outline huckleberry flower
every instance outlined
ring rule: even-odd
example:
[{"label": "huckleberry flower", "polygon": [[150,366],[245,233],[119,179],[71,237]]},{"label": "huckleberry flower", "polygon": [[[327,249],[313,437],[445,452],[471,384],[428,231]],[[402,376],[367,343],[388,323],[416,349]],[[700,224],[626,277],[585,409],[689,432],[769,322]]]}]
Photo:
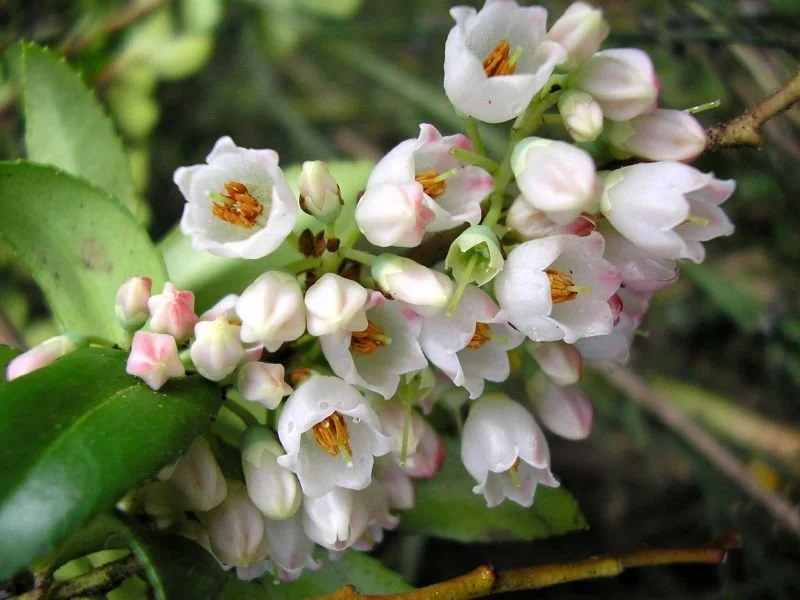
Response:
[{"label": "huckleberry flower", "polygon": [[265,427],[251,427],[246,430],[242,440],[242,467],[249,497],[265,517],[275,521],[286,519],[294,515],[300,507],[302,495],[296,475],[277,464],[277,457],[284,455],[284,449],[275,438],[273,433]]},{"label": "huckleberry flower", "polygon": [[164,284],[163,293],[151,296],[148,300],[148,307],[150,314],[149,329],[157,333],[167,334],[175,338],[178,343],[182,342],[189,338],[198,319],[194,311],[195,298],[192,292],[178,290],[172,283],[168,282]]},{"label": "huckleberry flower", "polygon": [[489,507],[497,506],[507,498],[525,507],[532,506],[537,484],[555,487],[559,484],[551,475],[549,451],[544,435],[531,414],[520,404],[501,394],[488,394],[472,404],[462,432],[461,458],[467,470],[478,483],[472,490],[477,494],[483,494]]},{"label": "huckleberry flower", "polygon": [[600,230],[606,242],[605,258],[620,271],[622,285],[629,290],[646,293],[656,291],[678,280],[679,274],[678,261],[660,257],[637,246],[604,222]]},{"label": "huckleberry flower", "polygon": [[648,111],[656,101],[658,89],[654,68],[650,57],[643,50],[622,48],[598,52],[584,62],[570,80],[570,85],[591,95],[599,104],[605,117],[615,121],[627,121]]},{"label": "huckleberry flower", "polygon": [[171,378],[181,377],[185,375],[185,369],[179,356],[175,338],[169,335],[142,331],[137,331],[134,336],[126,365],[126,372],[142,379],[150,387],[155,390],[159,389]]},{"label": "huckleberry flower", "polygon": [[281,581],[292,581],[299,577],[305,569],[316,570],[322,565],[313,559],[314,542],[306,535],[303,525],[303,516],[301,511],[291,517],[278,521],[270,519],[265,519],[265,527],[269,544],[269,551],[270,561],[278,567],[278,576]]},{"label": "huckleberry flower", "polygon": [[506,226],[510,228],[524,240],[538,239],[558,234],[573,234],[580,235],[596,230],[596,223],[584,214],[564,225],[557,224],[542,211],[532,206],[525,198],[520,195],[513,201],[506,214]]},{"label": "huckleberry flower", "polygon": [[605,186],[600,206],[602,212],[617,231],[639,247],[658,256],[669,259],[687,258],[699,263],[706,257],[702,242],[733,233],[733,225],[719,206],[732,195],[736,185],[733,180],[721,180],[678,162],[665,161],[656,163],[642,163],[619,169],[606,175]]},{"label": "huckleberry flower", "polygon": [[532,137],[521,141],[514,149],[511,159],[512,166],[522,197],[536,208],[543,211],[551,220],[562,225],[569,223],[585,212],[590,213],[596,212],[596,207],[602,188],[602,181],[596,175],[594,161],[588,152],[564,142]]},{"label": "huckleberry flower", "polygon": [[537,362],[544,373],[558,386],[566,386],[574,384],[581,380],[583,368],[581,354],[573,345],[562,342],[544,342],[534,343],[530,342],[525,346]]},{"label": "huckleberry flower", "polygon": [[368,507],[364,501],[364,492],[345,489],[338,487],[332,489],[326,494],[316,497],[306,497],[303,502],[302,509],[304,531],[311,540],[325,548],[337,551],[343,550],[353,545],[361,536],[367,528],[370,518]]},{"label": "huckleberry flower", "polygon": [[223,317],[229,321],[237,321],[238,317],[236,310],[236,305],[240,296],[233,294],[228,294],[221,299],[199,317],[199,321],[213,321],[219,317]]},{"label": "huckleberry flower", "polygon": [[228,485],[206,438],[201,436],[194,441],[185,455],[179,459],[169,479],[169,483],[177,490],[180,503],[184,509],[200,512],[208,511],[222,503],[228,493]]},{"label": "huckleberry flower", "polygon": [[357,224],[370,242],[381,247],[395,246],[412,247],[419,244],[424,233],[449,229],[465,223],[476,224],[481,218],[481,203],[493,189],[493,179],[489,173],[477,166],[465,165],[449,153],[454,149],[472,150],[471,142],[462,134],[444,137],[430,124],[421,124],[418,138],[403,141],[382,158],[372,171],[364,194],[359,201],[355,215]]},{"label": "huckleberry flower", "polygon": [[135,276],[128,279],[117,291],[115,306],[115,314],[118,321],[126,330],[134,330],[144,325],[149,316],[148,301],[151,295],[152,285],[152,279],[145,277]]},{"label": "huckleberry flower", "polygon": [[287,454],[278,458],[278,464],[296,474],[306,496],[318,497],[336,488],[363,489],[370,483],[374,457],[386,454],[390,449],[390,439],[381,432],[378,417],[360,393],[353,387],[336,377],[313,375],[297,387],[285,403],[278,424],[278,436]]},{"label": "huckleberry flower", "polygon": [[273,410],[277,408],[283,397],[292,392],[292,388],[284,381],[285,373],[283,365],[259,362],[249,362],[240,366],[237,377],[236,388],[246,400],[264,405],[268,409]]},{"label": "huckleberry flower", "polygon": [[367,488],[357,493],[355,500],[364,504],[367,515],[368,522],[366,530],[352,546],[353,549],[366,552],[370,551],[383,540],[385,530],[394,530],[399,523],[399,518],[390,514],[390,503],[388,493],[380,483],[375,481]]},{"label": "huckleberry flower", "polygon": [[575,345],[585,360],[595,362],[610,362],[624,365],[628,361],[631,346],[637,329],[641,323],[648,306],[651,294],[635,292],[628,288],[620,288],[618,295],[621,299],[622,309],[618,316],[618,321],[611,332],[606,335],[579,339]]},{"label": "huckleberry flower", "polygon": [[627,154],[653,161],[667,160],[676,161],[692,161],[704,151],[706,144],[706,135],[702,126],[694,116],[679,110],[656,109],[651,112],[636,117],[628,121],[610,122],[607,131],[607,139],[615,148]]},{"label": "huckleberry flower", "polygon": [[278,165],[278,155],[274,151],[249,149],[236,146],[230,137],[219,138],[206,160],[207,164],[180,168],[175,171],[174,179],[186,201],[180,226],[183,233],[191,237],[194,250],[205,250],[220,257],[256,259],[268,255],[281,245],[294,226],[297,217],[298,203]]},{"label": "huckleberry flower", "polygon": [[407,456],[402,468],[405,473],[414,478],[431,478],[439,471],[447,456],[447,447],[433,426],[422,418],[422,434],[417,442],[415,451]]},{"label": "huckleberry flower", "polygon": [[300,337],[305,330],[305,311],[302,291],[294,276],[278,271],[270,271],[260,276],[243,291],[236,304],[236,311],[242,323],[241,330],[241,338],[243,342],[263,344],[270,352],[276,351],[285,341],[292,341]]},{"label": "huckleberry flower", "polygon": [[305,161],[298,179],[298,186],[300,194],[300,206],[303,211],[324,223],[332,223],[339,216],[343,203],[340,189],[336,181],[330,173],[327,163],[323,161]]},{"label": "huckleberry flower", "polygon": [[382,254],[377,257],[371,267],[371,275],[381,290],[393,298],[408,306],[417,313],[424,316],[432,315],[442,311],[449,304],[453,291],[453,281],[443,274],[423,266],[410,259],[390,254]]},{"label": "huckleberry flower", "polygon": [[580,61],[590,58],[599,48],[608,35],[610,30],[608,23],[604,20],[601,11],[582,1],[576,1],[571,4],[562,15],[552,26],[547,35],[548,40],[556,42],[566,50],[569,59]]},{"label": "huckleberry flower", "polygon": [[580,143],[595,141],[602,132],[604,123],[602,110],[599,104],[587,93],[577,90],[565,90],[559,98],[558,103],[558,109],[565,128],[574,141]]},{"label": "huckleberry flower", "polygon": [[563,339],[566,343],[572,343],[579,338],[610,333],[614,319],[608,300],[617,290],[620,284],[620,274],[603,256],[605,242],[599,233],[593,232],[586,236],[560,235],[528,241],[514,248],[508,256],[504,269],[495,280],[495,293],[501,307],[506,313],[511,324],[535,341],[555,341]]},{"label": "huckleberry flower", "polygon": [[37,345],[16,357],[9,363],[6,369],[6,380],[11,381],[39,369],[48,366],[59,358],[74,351],[79,347],[84,346],[89,342],[86,336],[71,333],[52,337]]},{"label": "huckleberry flower", "polygon": [[450,269],[456,281],[463,282],[474,282],[480,287],[492,280],[502,269],[504,261],[500,244],[494,232],[489,228],[483,225],[473,225],[459,235],[451,245],[445,260],[445,267]]},{"label": "huckleberry flower", "polygon": [[456,23],[449,33],[445,46],[444,87],[449,100],[460,114],[490,123],[500,123],[514,118],[523,112],[534,96],[547,82],[555,66],[567,59],[567,53],[559,44],[546,40],[546,10],[540,7],[520,7],[514,0],[487,0],[480,12],[468,6],[458,6],[451,9],[450,13]]},{"label": "huckleberry flower", "polygon": [[572,385],[563,387],[551,381],[547,381],[543,387],[536,384],[535,377],[526,383],[526,388],[535,408],[540,421],[550,431],[561,437],[571,440],[583,440],[590,434],[593,420],[593,411],[591,403],[578,385]]},{"label": "huckleberry flower", "polygon": [[368,298],[368,292],[363,286],[353,281],[332,273],[326,273],[306,291],[304,302],[306,310],[308,332],[314,336],[320,336],[344,330],[361,331],[367,328],[366,306]]},{"label": "huckleberry flower", "polygon": [[412,479],[399,465],[392,461],[382,461],[376,467],[376,479],[386,492],[389,508],[399,510],[407,510],[413,508],[416,502],[416,493]]},{"label": "huckleberry flower", "polygon": [[431,362],[449,377],[454,383],[467,389],[471,398],[478,398],[483,392],[485,380],[501,382],[508,378],[510,371],[507,351],[519,345],[525,337],[509,325],[506,314],[499,308],[488,294],[472,285],[466,287],[457,307],[451,316],[437,315],[424,319],[420,336],[422,349]]},{"label": "huckleberry flower", "polygon": [[190,347],[190,353],[191,359],[201,376],[212,381],[220,381],[232,373],[245,356],[245,350],[240,340],[240,326],[232,324],[222,315],[211,321],[199,321],[195,326],[195,338]]}]

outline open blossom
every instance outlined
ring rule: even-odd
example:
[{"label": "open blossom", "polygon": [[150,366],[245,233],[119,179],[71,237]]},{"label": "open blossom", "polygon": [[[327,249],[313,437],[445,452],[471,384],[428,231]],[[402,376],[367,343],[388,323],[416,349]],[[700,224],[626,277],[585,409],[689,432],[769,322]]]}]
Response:
[{"label": "open blossom", "polygon": [[294,276],[278,271],[270,271],[260,276],[243,291],[236,304],[236,311],[242,323],[241,336],[243,342],[261,344],[273,353],[286,341],[292,341],[300,337],[305,330],[305,322],[306,318],[302,291]]},{"label": "open blossom", "polygon": [[619,233],[606,223],[602,223],[600,230],[606,242],[605,258],[620,271],[622,285],[629,290],[640,292],[654,292],[678,280],[679,276],[679,268],[677,260],[660,257],[638,246]]},{"label": "open blossom", "polygon": [[194,249],[204,250],[221,257],[255,259],[268,255],[281,245],[293,228],[297,217],[298,202],[278,165],[278,156],[274,151],[249,149],[236,146],[231,138],[226,136],[219,139],[206,159],[207,164],[178,168],[173,177],[186,201],[180,227],[183,234],[191,236]]},{"label": "open blossom", "polygon": [[74,351],[81,345],[85,345],[87,337],[76,334],[63,334],[48,339],[14,358],[8,365],[6,369],[6,380],[11,381],[39,369],[47,366],[59,358]]},{"label": "open blossom", "polygon": [[708,174],[678,162],[665,161],[656,163],[642,163],[619,169],[608,174],[600,207],[602,212],[617,231],[639,247],[655,255],[668,259],[687,258],[699,263],[705,259],[704,241],[733,233],[733,225],[719,206],[732,195],[736,182],[716,179],[712,174]]},{"label": "open blossom", "polygon": [[509,325],[505,315],[486,292],[470,284],[465,289],[456,309],[451,316],[437,315],[424,319],[420,336],[421,347],[429,359],[457,385],[465,387],[469,392],[471,398],[478,398],[483,392],[485,380],[501,382],[508,378],[510,369],[507,351],[519,345],[525,337]]},{"label": "open blossom", "polygon": [[395,246],[412,247],[419,244],[424,233],[449,229],[465,223],[476,224],[481,218],[481,203],[493,189],[493,179],[489,173],[477,166],[465,165],[449,153],[454,148],[472,150],[471,142],[462,134],[443,137],[436,128],[428,124],[421,124],[418,138],[403,141],[384,156],[371,173],[364,194],[359,201],[355,215],[357,224],[370,242],[381,247]]},{"label": "open blossom", "polygon": [[704,151],[706,144],[705,130],[695,117],[683,111],[662,109],[656,109],[651,112],[639,116],[629,121],[611,122],[608,128],[607,138],[612,145],[628,154],[653,161],[663,160],[692,161]]},{"label": "open blossom", "polygon": [[557,488],[558,483],[551,474],[549,450],[544,435],[531,414],[520,404],[501,394],[489,394],[473,403],[463,429],[461,451],[461,458],[467,470],[478,483],[472,490],[477,494],[483,494],[489,507],[497,506],[507,498],[525,507],[530,507],[533,503],[536,488],[538,484]]},{"label": "open blossom", "polygon": [[299,386],[285,403],[278,424],[278,434],[286,454],[277,459],[279,465],[292,471],[297,475],[305,495],[316,498],[338,487],[361,490],[370,484],[374,457],[386,454],[390,451],[390,439],[381,432],[378,417],[360,393],[350,385],[335,377],[313,375]]},{"label": "open blossom", "polygon": [[619,290],[618,295],[621,301],[622,309],[619,313],[618,320],[609,334],[605,335],[580,339],[574,344],[585,360],[596,362],[610,362],[624,365],[628,361],[631,346],[637,329],[641,323],[647,310],[652,293],[636,292],[626,287]]},{"label": "open blossom", "polygon": [[287,519],[279,520],[265,519],[265,526],[269,547],[269,560],[278,567],[278,576],[281,581],[292,581],[299,577],[305,569],[316,570],[322,565],[313,558],[314,543],[307,535],[304,528],[302,511]]},{"label": "open blossom", "polygon": [[150,387],[155,390],[160,389],[169,378],[181,377],[185,375],[185,370],[178,353],[175,338],[169,335],[142,331],[138,331],[134,336],[126,367],[126,372],[142,379]]},{"label": "open blossom", "polygon": [[366,500],[366,492],[340,488],[334,488],[321,496],[305,498],[302,506],[304,531],[308,537],[321,546],[330,550],[339,551],[349,548],[361,537],[369,524],[371,515]]},{"label": "open blossom", "polygon": [[167,334],[175,338],[179,343],[189,338],[198,319],[194,311],[195,298],[193,292],[178,290],[171,282],[167,282],[164,286],[162,293],[151,296],[148,300],[148,306],[150,314],[149,329],[155,332]]},{"label": "open blossom", "polygon": [[566,50],[569,59],[579,61],[588,59],[596,52],[609,33],[610,29],[608,23],[604,20],[601,10],[594,8],[586,2],[576,1],[571,4],[562,15],[552,26],[547,35],[547,39],[558,43]]},{"label": "open blossom", "polygon": [[580,338],[608,334],[613,329],[614,317],[608,301],[620,286],[620,274],[603,256],[605,242],[599,233],[593,232],[586,236],[560,235],[528,241],[514,248],[508,256],[505,268],[495,280],[495,293],[501,307],[507,313],[510,323],[534,341],[556,341],[561,339],[570,344]]},{"label": "open blossom", "polygon": [[480,12],[468,6],[456,6],[449,11],[456,23],[449,33],[445,47],[444,86],[447,96],[458,112],[489,123],[500,123],[514,118],[523,112],[534,96],[547,82],[555,66],[567,59],[567,52],[558,43],[546,40],[546,10],[541,7],[520,7],[514,0],[487,0]]}]

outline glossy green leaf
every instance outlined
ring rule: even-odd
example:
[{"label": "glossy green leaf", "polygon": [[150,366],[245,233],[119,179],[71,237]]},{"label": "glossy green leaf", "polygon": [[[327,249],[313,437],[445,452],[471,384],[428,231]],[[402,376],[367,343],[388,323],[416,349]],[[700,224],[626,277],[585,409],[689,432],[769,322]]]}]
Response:
[{"label": "glossy green leaf", "polygon": [[20,351],[12,347],[0,344],[0,381],[5,381],[5,373],[7,365],[18,355],[20,354]]},{"label": "glossy green leaf", "polygon": [[587,528],[587,524],[574,499],[563,487],[553,488],[538,485],[533,506],[527,509],[508,501],[495,508],[487,508],[483,495],[477,495],[472,492],[475,482],[462,466],[457,440],[449,439],[448,444],[448,457],[439,473],[433,479],[417,481],[417,500],[414,508],[401,514],[401,527],[408,531],[466,542],[487,541],[526,541],[549,537]]},{"label": "glossy green leaf", "polygon": [[273,584],[266,575],[262,583],[247,583],[234,580],[229,583],[220,600],[298,600],[332,593],[344,586],[350,584],[356,587],[362,594],[389,594],[405,592],[413,589],[396,573],[383,566],[378,560],[355,551],[347,551],[340,561],[326,561],[319,571],[305,571],[299,579],[290,583]]},{"label": "glossy green leaf", "polygon": [[125,373],[125,353],[114,350],[90,348],[78,350],[58,360],[50,366],[0,386],[0,464],[4,465],[0,473],[0,579],[9,576],[43,553],[50,551],[70,532],[86,523],[91,516],[110,507],[126,492],[184,452],[194,438],[206,428],[221,404],[220,394],[215,386],[198,377],[170,382],[158,392],[152,391],[141,381]]},{"label": "glossy green leaf", "polygon": [[79,76],[64,59],[55,53],[32,44],[25,44],[23,48],[23,83],[25,130],[25,141],[29,160],[51,164],[72,174],[83,178],[117,198],[142,223],[148,209],[136,195],[129,163],[121,142],[111,122],[93,92],[89,90]]},{"label": "glossy green leaf", "polygon": [[160,254],[144,231],[127,211],[109,195],[84,181],[49,166],[19,161],[14,163],[0,162],[0,239],[5,240],[41,288],[54,315],[65,330],[106,337],[115,341],[122,341],[126,335],[114,317],[114,305],[117,288],[133,274],[152,277],[154,290],[160,290],[166,278],[166,271]]}]

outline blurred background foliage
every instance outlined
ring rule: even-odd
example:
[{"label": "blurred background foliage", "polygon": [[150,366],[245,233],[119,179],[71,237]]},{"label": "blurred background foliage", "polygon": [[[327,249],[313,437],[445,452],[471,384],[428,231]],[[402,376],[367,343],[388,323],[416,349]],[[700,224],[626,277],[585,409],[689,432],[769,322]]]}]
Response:
[{"label": "blurred background foliage", "polygon": [[[183,202],[171,179],[175,167],[201,162],[216,139],[228,133],[242,146],[275,148],[285,166],[312,159],[377,159],[396,142],[416,135],[419,122],[431,122],[447,133],[461,126],[441,88],[444,41],[452,22],[443,0],[0,0],[0,153],[5,160],[23,156],[18,90],[18,40],[31,40],[63,51],[106,105],[125,143],[142,206],[139,216],[158,240],[178,221]],[[767,489],[795,503],[800,499],[800,182],[800,106],[767,124],[764,149],[728,151],[702,157],[696,166],[739,181],[738,193],[725,205],[737,227],[736,236],[709,244],[710,257],[702,266],[687,265],[681,282],[657,294],[630,363],[733,450]],[[578,443],[552,439],[553,470],[579,501],[592,529],[531,544],[461,545],[395,533],[377,554],[417,586],[463,573],[485,560],[502,567],[541,563],[650,545],[695,544],[734,526],[742,532],[746,546],[721,568],[683,567],[640,570],[612,580],[569,585],[537,593],[539,598],[795,598],[800,596],[800,543],[714,466],[600,377],[589,373],[584,383],[595,403],[596,425],[590,440]],[[732,117],[781,86],[796,70],[800,53],[800,4],[795,0],[593,0],[604,8],[613,30],[607,46],[640,46],[652,55],[662,82],[661,105],[681,109],[720,98],[721,108],[698,115],[706,126]],[[0,308],[30,345],[50,335],[54,327],[34,286],[6,252],[0,252]],[[502,127],[484,130],[488,147],[497,154],[503,146]],[[554,0],[545,2],[553,21],[569,3]]]}]

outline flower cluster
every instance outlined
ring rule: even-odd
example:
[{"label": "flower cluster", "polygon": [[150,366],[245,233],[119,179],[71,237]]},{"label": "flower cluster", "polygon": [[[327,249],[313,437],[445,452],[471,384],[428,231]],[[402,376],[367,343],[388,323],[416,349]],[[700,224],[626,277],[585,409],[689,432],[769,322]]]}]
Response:
[{"label": "flower cluster", "polygon": [[[174,180],[186,200],[181,227],[196,249],[231,258],[257,259],[290,245],[307,258],[284,268],[268,271],[197,317],[192,293],[168,283],[154,296],[148,278],[134,277],[120,288],[115,311],[121,324],[133,334],[127,370],[155,390],[190,371],[217,383],[227,392],[226,406],[236,435],[212,432],[196,440],[183,457],[142,490],[141,509],[158,523],[201,542],[225,567],[235,567],[244,579],[268,570],[285,580],[317,565],[312,552],[316,544],[333,552],[372,548],[415,502],[414,479],[434,477],[445,458],[445,443],[426,418],[444,391],[462,387],[461,461],[490,507],[507,499],[527,507],[534,502],[537,485],[556,486],[547,441],[538,423],[554,434],[576,441],[590,435],[593,408],[579,387],[584,360],[624,362],[653,293],[677,280],[679,259],[704,260],[703,243],[734,230],[720,206],[732,193],[735,185],[687,165],[705,149],[705,131],[688,112],[657,108],[658,84],[650,58],[639,49],[600,49],[609,31],[600,10],[577,1],[547,30],[545,9],[520,6],[512,0],[487,0],[482,10],[459,6],[450,10],[455,23],[445,45],[444,88],[456,111],[465,117],[469,134],[442,135],[434,126],[422,123],[418,137],[401,142],[376,164],[359,199],[345,198],[325,162],[305,162],[294,192],[271,150],[240,149],[228,136],[219,139],[204,164],[177,169]],[[19,376],[75,348],[74,341],[53,339],[10,364],[9,378]],[[497,163],[483,151],[476,122],[501,123],[514,119],[507,154]],[[539,374],[525,382],[529,403],[510,398],[500,387],[520,359],[538,362]],[[220,466],[217,436],[240,451],[242,475]],[[533,135],[544,122],[563,125],[561,140]],[[440,240],[452,241],[445,253]]]}]

